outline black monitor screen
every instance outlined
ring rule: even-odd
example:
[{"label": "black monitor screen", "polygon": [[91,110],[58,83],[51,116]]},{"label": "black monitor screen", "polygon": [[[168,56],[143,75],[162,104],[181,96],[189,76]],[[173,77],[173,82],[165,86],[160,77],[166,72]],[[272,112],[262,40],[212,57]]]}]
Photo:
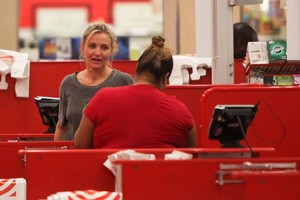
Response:
[{"label": "black monitor screen", "polygon": [[48,131],[47,129],[46,133],[53,133],[55,132],[55,128],[58,120],[59,102],[59,98],[49,97],[44,97],[38,96],[34,98],[34,99],[39,111],[42,121],[42,123],[46,126],[48,126]]},{"label": "black monitor screen", "polygon": [[240,140],[245,139],[247,130],[253,119],[257,110],[257,105],[217,105],[214,110],[210,125],[209,134],[209,140],[217,140],[221,143],[221,147],[244,147],[240,144]]}]

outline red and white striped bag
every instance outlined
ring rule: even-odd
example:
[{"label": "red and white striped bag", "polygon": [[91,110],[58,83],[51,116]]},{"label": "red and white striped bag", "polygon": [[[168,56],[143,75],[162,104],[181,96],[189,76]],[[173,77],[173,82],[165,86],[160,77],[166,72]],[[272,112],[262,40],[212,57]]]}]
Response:
[{"label": "red and white striped bag", "polygon": [[58,192],[55,194],[48,196],[47,200],[122,200],[122,194],[117,192],[100,191],[90,190],[84,190],[82,191],[72,191]]},{"label": "red and white striped bag", "polygon": [[21,178],[13,178],[11,179],[0,179],[0,200],[26,200],[26,183],[25,179]]}]

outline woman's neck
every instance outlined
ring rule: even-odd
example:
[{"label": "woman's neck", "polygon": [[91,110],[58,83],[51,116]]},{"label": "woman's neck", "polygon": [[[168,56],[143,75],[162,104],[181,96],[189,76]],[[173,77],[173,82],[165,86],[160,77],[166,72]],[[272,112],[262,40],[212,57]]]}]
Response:
[{"label": "woman's neck", "polygon": [[160,90],[161,90],[162,86],[160,82],[158,83],[156,82],[152,76],[142,75],[138,75],[140,76],[136,76],[135,79],[134,85],[143,84],[153,85],[155,87]]},{"label": "woman's neck", "polygon": [[106,80],[110,75],[113,70],[113,69],[109,67],[106,67],[102,70],[100,70],[86,69],[79,73],[78,74],[77,78],[79,81],[81,83],[88,86],[95,86],[100,84]]}]

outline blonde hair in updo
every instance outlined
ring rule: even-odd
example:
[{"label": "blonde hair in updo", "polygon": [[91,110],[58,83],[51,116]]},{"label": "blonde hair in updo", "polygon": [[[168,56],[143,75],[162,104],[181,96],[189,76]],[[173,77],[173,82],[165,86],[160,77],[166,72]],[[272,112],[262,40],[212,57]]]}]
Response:
[{"label": "blonde hair in updo", "polygon": [[152,45],[148,48],[152,48],[157,51],[157,52],[160,56],[160,59],[167,59],[171,57],[172,56],[171,52],[169,48],[163,47],[165,46],[164,41],[165,43],[165,39],[163,37],[159,36],[153,36],[152,39]]},{"label": "blonde hair in updo", "polygon": [[165,39],[160,36],[153,36],[152,39],[152,45],[159,47],[162,47],[160,48],[164,47],[164,45]]},{"label": "blonde hair in updo", "polygon": [[173,66],[173,60],[171,52],[169,48],[165,47],[165,43],[164,45],[165,40],[163,37],[159,36],[153,36],[152,39],[152,43],[143,53],[139,58],[136,70],[136,74],[138,75],[142,73],[149,73],[153,75],[155,77],[156,81],[159,81],[162,77],[168,73],[171,73]]}]

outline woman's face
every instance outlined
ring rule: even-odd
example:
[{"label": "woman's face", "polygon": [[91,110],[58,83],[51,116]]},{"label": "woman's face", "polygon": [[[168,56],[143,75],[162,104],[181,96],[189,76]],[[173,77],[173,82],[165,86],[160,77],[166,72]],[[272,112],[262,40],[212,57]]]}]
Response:
[{"label": "woman's face", "polygon": [[87,68],[93,68],[97,69],[100,68],[104,68],[107,64],[109,58],[112,54],[112,48],[111,44],[112,44],[110,37],[105,33],[96,33],[90,37],[83,45],[82,48],[82,52],[86,65]]}]

